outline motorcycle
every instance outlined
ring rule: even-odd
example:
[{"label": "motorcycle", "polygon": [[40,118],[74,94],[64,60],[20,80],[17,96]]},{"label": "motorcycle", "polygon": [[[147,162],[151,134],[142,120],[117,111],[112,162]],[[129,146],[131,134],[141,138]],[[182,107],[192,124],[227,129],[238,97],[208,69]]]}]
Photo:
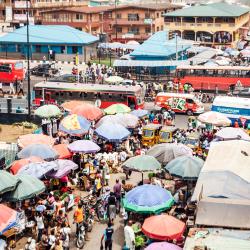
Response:
[{"label": "motorcycle", "polygon": [[77,248],[82,249],[84,247],[85,243],[85,227],[83,223],[79,226],[79,228],[78,233],[76,239],[76,244]]},{"label": "motorcycle", "polygon": [[89,212],[89,214],[86,220],[87,224],[87,231],[90,232],[91,232],[93,228],[94,220],[95,213],[94,209],[91,208]]}]

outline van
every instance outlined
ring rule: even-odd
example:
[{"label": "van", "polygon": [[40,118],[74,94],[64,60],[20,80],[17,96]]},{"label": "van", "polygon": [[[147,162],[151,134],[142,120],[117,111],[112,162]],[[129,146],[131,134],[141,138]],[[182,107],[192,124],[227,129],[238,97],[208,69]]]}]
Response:
[{"label": "van", "polygon": [[170,109],[174,111],[176,113],[186,113],[187,115],[200,114],[204,112],[204,107],[202,103],[196,98],[194,94],[174,93],[169,93],[162,92],[158,93],[155,99],[155,109],[159,109],[163,112],[166,110]]}]

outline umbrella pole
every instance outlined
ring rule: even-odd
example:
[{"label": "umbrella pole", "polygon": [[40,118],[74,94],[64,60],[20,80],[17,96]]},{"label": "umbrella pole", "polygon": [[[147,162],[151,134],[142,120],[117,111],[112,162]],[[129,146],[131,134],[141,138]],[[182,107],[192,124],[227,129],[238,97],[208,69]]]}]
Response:
[{"label": "umbrella pole", "polygon": [[142,173],[142,186],[143,184],[143,171]]}]

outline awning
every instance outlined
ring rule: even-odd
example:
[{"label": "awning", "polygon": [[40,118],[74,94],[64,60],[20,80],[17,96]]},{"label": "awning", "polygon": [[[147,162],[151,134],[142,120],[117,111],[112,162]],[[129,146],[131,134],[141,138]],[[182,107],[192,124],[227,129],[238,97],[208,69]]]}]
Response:
[{"label": "awning", "polygon": [[207,49],[209,50],[206,50],[200,53],[189,59],[188,58],[189,63],[191,60],[193,63],[193,65],[201,64],[206,62],[210,59],[214,58],[215,57],[217,53],[216,50],[212,49]]},{"label": "awning", "polygon": [[113,66],[116,67],[174,67],[186,65],[190,65],[189,64],[186,60],[184,61],[176,61],[164,60],[159,61],[135,60],[115,60]]}]

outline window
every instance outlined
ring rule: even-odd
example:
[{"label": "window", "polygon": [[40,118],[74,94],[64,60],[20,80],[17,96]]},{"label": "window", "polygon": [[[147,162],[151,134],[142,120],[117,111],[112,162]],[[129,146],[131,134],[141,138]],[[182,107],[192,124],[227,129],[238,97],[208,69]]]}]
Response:
[{"label": "window", "polygon": [[186,99],[186,102],[189,104],[193,104],[194,102],[194,100],[192,99]]},{"label": "window", "polygon": [[76,14],[76,20],[82,20],[83,18],[83,14]]},{"label": "window", "polygon": [[116,27],[116,32],[118,33],[122,33],[122,27]]},{"label": "window", "polygon": [[139,15],[137,14],[128,14],[128,21],[139,21]]},{"label": "window", "polygon": [[146,13],[145,14],[145,19],[150,19],[150,13],[148,12]]},{"label": "window", "polygon": [[159,12],[157,12],[157,18],[159,18]]},{"label": "window", "polygon": [[35,52],[37,53],[41,53],[41,45],[35,45]]},{"label": "window", "polygon": [[78,47],[76,46],[72,46],[72,53],[74,54],[78,53]]},{"label": "window", "polygon": [[128,33],[136,35],[140,34],[139,33],[139,28],[137,27],[129,27],[128,32]]},{"label": "window", "polygon": [[161,30],[165,29],[164,28],[162,24],[161,26]]},{"label": "window", "polygon": [[117,19],[121,19],[121,13],[117,13],[116,16]]},{"label": "window", "polygon": [[65,46],[61,46],[61,53],[64,54],[66,50]]},{"label": "window", "polygon": [[1,64],[0,67],[0,72],[11,72],[11,65],[9,64]]},{"label": "window", "polygon": [[157,31],[159,31],[159,26],[157,26]]},{"label": "window", "polygon": [[145,27],[145,33],[150,33],[151,32],[151,28],[149,27]]},{"label": "window", "polygon": [[52,19],[59,19],[59,14],[57,13],[53,14],[52,15]]}]

